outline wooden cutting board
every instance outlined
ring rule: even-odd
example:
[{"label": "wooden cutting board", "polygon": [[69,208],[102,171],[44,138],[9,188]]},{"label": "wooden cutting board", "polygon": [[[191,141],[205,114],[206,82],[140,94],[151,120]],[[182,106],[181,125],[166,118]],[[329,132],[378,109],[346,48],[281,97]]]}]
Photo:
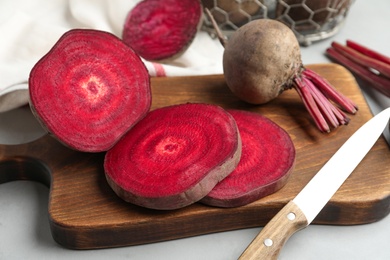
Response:
[{"label": "wooden cutting board", "polygon": [[[103,167],[104,153],[94,154],[77,152],[66,148],[48,135],[30,143],[19,145],[0,145],[0,183],[16,180],[31,180],[41,182],[50,187],[49,212],[49,220],[53,238],[60,244],[68,248],[81,249],[101,248],[134,245],[180,238],[215,232],[261,226],[265,225],[283,205],[293,198],[322,166],[351,135],[372,116],[370,111],[352,75],[342,67],[332,64],[308,66],[325,77],[339,90],[358,104],[360,111],[352,117],[349,125],[340,127],[329,134],[320,133],[316,128],[295,91],[291,90],[285,92],[277,99],[265,105],[259,106],[249,105],[235,98],[228,89],[222,75],[194,77],[152,78],[153,109],[163,106],[188,102],[204,102],[216,104],[226,108],[244,109],[260,113],[270,118],[288,131],[295,145],[297,153],[296,165],[287,185],[277,192],[246,206],[228,209],[224,209],[195,204],[179,210],[169,211],[150,210],[126,203],[116,196],[106,183]],[[368,223],[383,219],[390,212],[390,156],[389,147],[382,136],[366,157],[314,221],[318,224],[347,225]]]}]

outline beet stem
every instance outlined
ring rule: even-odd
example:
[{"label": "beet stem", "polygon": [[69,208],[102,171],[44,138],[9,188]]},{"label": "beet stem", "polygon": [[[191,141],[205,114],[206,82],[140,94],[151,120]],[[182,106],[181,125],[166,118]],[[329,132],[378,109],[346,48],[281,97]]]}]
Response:
[{"label": "beet stem", "polygon": [[304,81],[314,100],[317,104],[319,108],[322,112],[322,114],[327,121],[331,126],[335,128],[339,126],[339,122],[337,118],[335,116],[332,109],[330,107],[332,106],[324,96],[308,78],[304,77],[302,77],[303,82]]},{"label": "beet stem", "polygon": [[223,34],[219,28],[219,27],[213,16],[208,8],[205,8],[205,11],[211,22],[218,38],[222,46],[225,47],[227,43],[227,41]]},{"label": "beet stem", "polygon": [[321,132],[325,132],[329,133],[330,129],[328,124],[323,116],[320,111],[317,105],[306,84],[301,78],[295,76],[294,81],[294,86],[295,88],[302,100],[309,113],[312,117],[317,127]]},{"label": "beet stem", "polygon": [[334,106],[330,106],[333,111],[334,114],[338,120],[341,125],[346,125],[348,124],[350,120],[339,108]]},{"label": "beet stem", "polygon": [[347,46],[365,55],[375,59],[383,62],[390,65],[390,57],[388,57],[384,55],[366,47],[355,42],[351,40],[347,40],[346,42]]},{"label": "beet stem", "polygon": [[390,77],[390,64],[381,61],[376,59],[369,56],[367,56],[351,48],[352,47],[345,46],[334,41],[331,45],[335,50],[339,52],[344,56],[348,58],[354,62],[363,66],[377,70],[380,73],[387,77]]},{"label": "beet stem", "polygon": [[328,48],[326,51],[329,56],[333,59],[347,68],[364,80],[371,84],[373,88],[374,88],[386,96],[390,97],[390,80],[384,77],[377,75],[366,68],[360,65],[355,63],[338,52],[333,48]]},{"label": "beet stem", "polygon": [[307,77],[318,87],[325,96],[340,106],[346,111],[351,114],[355,114],[358,108],[356,104],[342,94],[340,92],[336,91],[332,85],[319,75],[313,71],[309,69],[305,69],[303,73],[302,74],[306,77]]}]

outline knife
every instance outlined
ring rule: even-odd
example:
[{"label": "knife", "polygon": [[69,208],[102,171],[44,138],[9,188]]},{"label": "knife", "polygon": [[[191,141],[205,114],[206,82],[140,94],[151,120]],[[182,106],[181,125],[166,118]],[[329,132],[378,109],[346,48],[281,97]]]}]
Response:
[{"label": "knife", "polygon": [[285,243],[292,234],[308,226],[352,172],[372,147],[384,130],[390,119],[390,106],[372,118],[356,131],[339,149],[310,181],[295,198],[286,204],[269,222],[254,239],[240,256],[239,260],[258,259],[276,259]]}]

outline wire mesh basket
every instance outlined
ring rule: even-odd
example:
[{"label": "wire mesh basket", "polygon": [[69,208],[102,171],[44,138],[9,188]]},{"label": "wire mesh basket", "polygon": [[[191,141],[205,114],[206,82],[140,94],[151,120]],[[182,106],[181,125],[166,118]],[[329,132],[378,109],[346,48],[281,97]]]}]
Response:
[{"label": "wire mesh basket", "polygon": [[[354,0],[202,0],[203,6],[210,10],[220,29],[227,37],[241,26],[253,20],[262,18],[273,19],[280,21],[287,25],[295,34],[300,44],[306,46],[316,41],[328,38],[337,33],[347,17],[348,12]],[[215,35],[213,27],[211,22],[205,14],[205,19],[202,28],[211,34]]]}]

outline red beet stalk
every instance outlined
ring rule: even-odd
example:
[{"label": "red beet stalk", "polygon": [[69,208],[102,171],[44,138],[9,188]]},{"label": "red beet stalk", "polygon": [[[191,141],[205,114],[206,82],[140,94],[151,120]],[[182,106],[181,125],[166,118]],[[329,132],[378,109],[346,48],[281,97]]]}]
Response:
[{"label": "red beet stalk", "polygon": [[388,64],[390,64],[390,57],[388,57],[382,54],[368,48],[353,41],[349,40],[346,41],[347,46],[365,55],[370,57]]},{"label": "red beet stalk", "polygon": [[374,88],[386,96],[390,97],[390,58],[352,41],[348,40],[347,42],[347,46],[334,42],[332,44],[331,48],[326,49],[327,54],[333,59],[350,70],[362,79],[369,83]]},{"label": "red beet stalk", "polygon": [[333,105],[330,101],[332,101],[341,107],[345,111],[352,114],[356,113],[357,107],[353,102],[340,93],[335,90],[330,83],[329,83],[319,75],[310,69],[305,69],[300,76],[295,77],[293,85],[300,96],[305,106],[316,124],[318,129],[323,132],[330,132],[331,127],[335,128],[339,126],[348,124],[349,120],[345,113]]},{"label": "red beet stalk", "polygon": [[360,65],[376,70],[380,73],[387,77],[390,77],[390,64],[385,63],[379,60],[372,58],[361,53],[347,46],[342,45],[336,42],[332,42],[332,47],[341,53],[347,58]]}]

